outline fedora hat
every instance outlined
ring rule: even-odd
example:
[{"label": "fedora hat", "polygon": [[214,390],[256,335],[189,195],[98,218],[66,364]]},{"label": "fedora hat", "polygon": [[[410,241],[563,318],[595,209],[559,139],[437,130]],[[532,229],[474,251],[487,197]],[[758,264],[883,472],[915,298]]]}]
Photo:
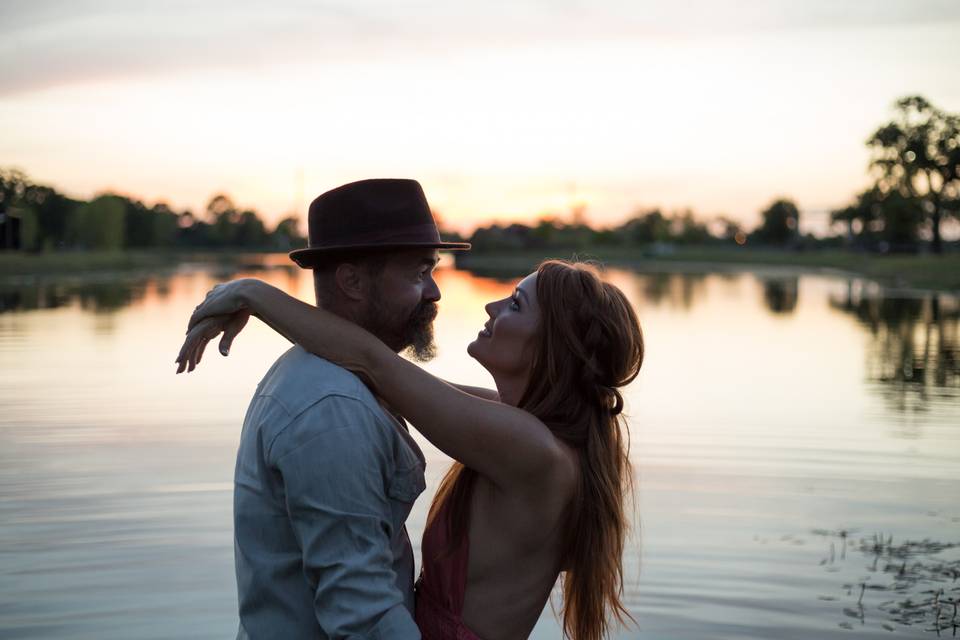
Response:
[{"label": "fedora hat", "polygon": [[314,199],[309,208],[308,225],[308,247],[290,252],[289,257],[302,268],[313,268],[333,255],[361,251],[413,248],[430,248],[452,250],[465,250],[471,247],[470,243],[442,241],[421,186],[417,181],[406,179],[369,179],[346,184],[326,192]]}]

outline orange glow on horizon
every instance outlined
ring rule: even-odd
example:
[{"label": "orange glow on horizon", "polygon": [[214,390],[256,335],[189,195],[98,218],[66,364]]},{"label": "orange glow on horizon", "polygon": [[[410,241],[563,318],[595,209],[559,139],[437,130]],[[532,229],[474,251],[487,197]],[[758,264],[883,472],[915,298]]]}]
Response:
[{"label": "orange glow on horizon", "polygon": [[[309,49],[323,38],[265,43],[263,59],[185,59],[167,69],[158,51],[144,68],[104,70],[103,61],[63,78],[37,62],[46,81],[31,82],[30,68],[16,69],[17,88],[0,92],[0,130],[5,162],[23,169],[36,181],[83,200],[108,189],[197,214],[214,194],[225,193],[239,205],[257,210],[269,227],[293,212],[303,220],[311,198],[348,181],[375,176],[416,177],[449,228],[464,233],[491,222],[535,222],[548,216],[566,221],[583,204],[585,220],[597,228],[617,224],[641,209],[692,210],[703,219],[722,214],[752,228],[761,209],[780,193],[793,198],[802,210],[801,225],[845,203],[868,183],[866,137],[889,117],[894,98],[919,92],[947,111],[960,111],[960,96],[946,80],[960,75],[957,23],[922,20],[873,24],[854,14],[841,26],[823,24],[817,10],[756,14],[776,26],[751,27],[750,14],[714,17],[720,24],[704,29],[686,13],[667,10],[617,20],[609,7],[596,16],[604,31],[560,37],[532,30],[494,41],[469,37],[453,46],[410,36],[384,54],[379,32],[357,42],[338,40],[334,49]],[[219,31],[229,19],[202,14],[194,37]],[[224,51],[246,51],[249,39],[224,39]],[[83,48],[98,41],[67,39],[82,63]],[[172,56],[167,39],[153,43]],[[652,24],[631,31],[631,19]],[[464,27],[450,14],[448,26]],[[278,18],[292,10],[279,4]],[[398,34],[413,26],[397,22]]]}]

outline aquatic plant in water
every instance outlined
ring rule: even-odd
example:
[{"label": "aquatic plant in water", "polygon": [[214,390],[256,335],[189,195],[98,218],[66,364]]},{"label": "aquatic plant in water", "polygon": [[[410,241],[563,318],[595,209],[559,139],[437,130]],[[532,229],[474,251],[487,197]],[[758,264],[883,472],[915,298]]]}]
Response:
[{"label": "aquatic plant in water", "polygon": [[[836,538],[831,544],[829,556],[819,561],[822,566],[831,566],[837,561],[836,542],[840,545],[841,559],[845,558],[848,549],[859,553],[869,560],[866,570],[886,579],[882,582],[874,582],[868,577],[858,583],[849,583],[842,585],[848,596],[857,595],[856,604],[843,607],[843,616],[865,622],[866,614],[863,597],[868,590],[888,593],[894,596],[876,606],[887,618],[880,626],[894,632],[896,625],[907,626],[923,625],[924,630],[941,635],[944,631],[956,636],[960,626],[960,559],[946,559],[939,557],[943,552],[960,547],[960,543],[947,543],[931,540],[907,540],[895,543],[892,535],[873,534],[872,536],[853,539],[849,530],[813,530],[814,535]],[[853,625],[847,620],[838,623],[843,628],[854,629]],[[834,600],[833,596],[820,596],[825,600]]]}]

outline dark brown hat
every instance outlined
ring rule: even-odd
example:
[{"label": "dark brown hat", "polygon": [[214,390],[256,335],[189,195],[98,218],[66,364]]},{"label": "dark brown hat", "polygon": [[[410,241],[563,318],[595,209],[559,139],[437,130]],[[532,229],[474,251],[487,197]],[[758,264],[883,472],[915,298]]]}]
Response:
[{"label": "dark brown hat", "polygon": [[303,268],[312,268],[333,254],[386,249],[419,248],[431,248],[453,250],[465,250],[471,247],[470,243],[442,242],[421,185],[416,180],[402,179],[369,179],[347,184],[326,192],[314,199],[309,208],[308,247],[290,252],[290,258]]}]

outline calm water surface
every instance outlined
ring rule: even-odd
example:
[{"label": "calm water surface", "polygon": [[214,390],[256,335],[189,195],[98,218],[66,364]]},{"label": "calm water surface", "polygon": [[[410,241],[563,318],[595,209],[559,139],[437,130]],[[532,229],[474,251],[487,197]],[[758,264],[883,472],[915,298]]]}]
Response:
[{"label": "calm water surface", "polygon": [[[769,638],[934,637],[935,600],[940,589],[942,635],[951,635],[949,600],[960,597],[960,520],[960,299],[951,295],[887,290],[857,279],[785,272],[642,273],[610,269],[606,277],[625,291],[639,312],[649,348],[641,377],[627,392],[637,489],[635,514],[639,531],[628,547],[626,601],[639,626],[618,633],[621,638]],[[190,310],[217,280],[244,275],[260,276],[307,301],[313,296],[309,274],[283,266],[286,258],[273,256],[237,269],[190,263],[163,272],[50,279],[0,277],[0,638],[232,638],[237,625],[232,556],[231,492],[234,457],[246,404],[259,379],[288,343],[254,320],[226,360],[211,348],[199,370],[188,376],[174,376],[174,360]],[[447,267],[437,273],[443,296],[436,330],[441,355],[427,367],[443,377],[489,386],[490,378],[463,350],[486,320],[482,304],[509,292],[512,282],[481,277]],[[428,500],[450,460],[420,438],[428,459],[428,488],[408,522],[414,541],[422,535]],[[548,606],[533,637],[558,638],[559,628]]]}]

